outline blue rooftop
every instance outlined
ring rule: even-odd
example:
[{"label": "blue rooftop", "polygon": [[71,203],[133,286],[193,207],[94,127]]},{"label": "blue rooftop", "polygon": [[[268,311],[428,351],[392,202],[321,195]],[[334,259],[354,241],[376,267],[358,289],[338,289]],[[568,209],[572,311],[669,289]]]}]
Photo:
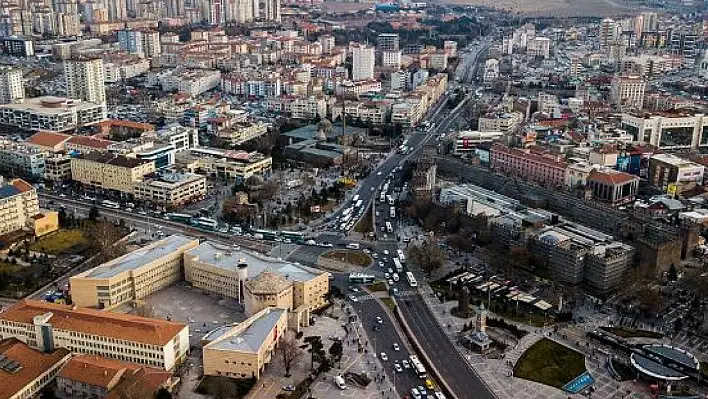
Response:
[{"label": "blue rooftop", "polygon": [[21,191],[15,187],[11,185],[8,185],[0,187],[0,198],[4,199],[7,198],[12,197],[21,193]]}]

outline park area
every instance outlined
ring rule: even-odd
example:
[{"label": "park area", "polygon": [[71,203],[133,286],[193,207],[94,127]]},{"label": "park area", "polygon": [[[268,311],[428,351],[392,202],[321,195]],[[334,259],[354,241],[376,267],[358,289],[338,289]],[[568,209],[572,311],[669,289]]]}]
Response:
[{"label": "park area", "polygon": [[82,247],[88,246],[89,243],[81,229],[77,228],[73,228],[71,229],[63,229],[46,235],[38,239],[29,246],[30,251],[56,256],[70,252],[81,252],[72,250]]},{"label": "park area", "polygon": [[585,359],[582,354],[572,349],[546,338],[540,340],[526,350],[514,367],[514,376],[552,386],[557,388],[561,388],[586,371],[585,364]]},{"label": "park area", "polygon": [[368,255],[360,251],[350,250],[342,249],[344,250],[334,250],[327,252],[322,255],[323,258],[329,259],[345,263],[356,265],[362,267],[368,267],[374,260]]}]

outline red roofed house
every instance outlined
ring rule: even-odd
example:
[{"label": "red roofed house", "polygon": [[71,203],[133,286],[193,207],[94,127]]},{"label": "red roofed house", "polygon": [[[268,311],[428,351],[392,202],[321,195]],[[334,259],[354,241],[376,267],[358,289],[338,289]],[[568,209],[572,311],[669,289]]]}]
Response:
[{"label": "red roofed house", "polygon": [[71,139],[71,135],[64,134],[60,133],[40,131],[27,139],[26,142],[29,146],[35,147],[46,151],[57,152],[65,151],[67,141]]},{"label": "red roofed house", "polygon": [[66,151],[74,151],[85,154],[95,151],[106,152],[111,145],[115,143],[114,141],[88,136],[73,136],[66,144]]},{"label": "red roofed house", "polygon": [[94,355],[79,355],[72,358],[66,365],[57,377],[58,393],[60,397],[71,398],[81,397],[86,398],[100,398],[119,397],[116,392],[127,391],[134,393],[142,393],[146,397],[152,397],[157,390],[164,388],[170,391],[174,385],[171,373],[166,371],[111,359],[104,358]]},{"label": "red roofed house", "polygon": [[640,178],[637,176],[611,169],[601,169],[592,171],[588,177],[587,182],[587,186],[595,199],[609,203],[613,206],[619,205],[633,201],[637,194]]}]

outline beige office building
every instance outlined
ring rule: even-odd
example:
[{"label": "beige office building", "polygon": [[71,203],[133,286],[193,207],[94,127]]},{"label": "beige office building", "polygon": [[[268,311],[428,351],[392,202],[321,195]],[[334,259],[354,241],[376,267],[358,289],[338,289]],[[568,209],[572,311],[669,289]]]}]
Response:
[{"label": "beige office building", "polygon": [[168,208],[178,207],[187,203],[193,200],[200,200],[204,198],[206,194],[206,177],[204,176],[191,173],[173,173],[163,172],[158,177],[148,178],[135,184],[134,195],[136,199],[153,203]]},{"label": "beige office building", "polygon": [[117,191],[128,194],[132,194],[136,183],[142,180],[144,176],[155,171],[155,162],[151,160],[136,159],[110,153],[92,152],[80,156],[71,160],[71,166],[72,180],[76,181],[88,186],[92,186],[99,189]]},{"label": "beige office building", "polygon": [[247,314],[252,315],[267,307],[279,307],[299,314],[300,323],[295,324],[307,325],[310,313],[327,305],[326,297],[329,292],[329,279],[327,273],[312,270],[303,266],[288,263],[236,248],[213,243],[207,241],[185,252],[184,257],[185,280],[195,287],[221,296],[233,298],[244,304]]},{"label": "beige office building", "polygon": [[287,310],[274,308],[265,308],[245,321],[233,327],[225,327],[214,331],[205,337],[208,342],[203,349],[204,374],[242,379],[254,377],[259,379],[267,364],[272,362],[280,336],[287,330]]},{"label": "beige office building", "polygon": [[29,225],[32,218],[39,214],[39,204],[36,189],[28,183],[20,179],[11,180],[8,184],[3,184],[1,176],[0,178],[0,235],[23,229]]},{"label": "beige office building", "polygon": [[127,302],[141,299],[173,284],[182,278],[182,267],[183,253],[188,250],[197,247],[198,243],[196,239],[179,235],[173,235],[144,247],[70,278],[71,297],[74,304],[84,307],[90,307],[102,309],[110,309]]},{"label": "beige office building", "polygon": [[52,353],[57,348],[65,348],[74,353],[95,355],[167,370],[172,370],[186,359],[189,348],[189,335],[188,326],[180,323],[131,315],[50,303],[43,301],[23,300],[0,313],[0,339],[17,338],[31,347],[47,353]]}]

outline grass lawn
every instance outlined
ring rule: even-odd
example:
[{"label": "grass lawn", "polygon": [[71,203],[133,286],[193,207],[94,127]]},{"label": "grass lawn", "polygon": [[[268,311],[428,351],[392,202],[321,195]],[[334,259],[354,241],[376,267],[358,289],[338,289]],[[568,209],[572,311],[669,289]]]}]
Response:
[{"label": "grass lawn", "polygon": [[378,281],[376,282],[368,285],[367,288],[368,289],[373,292],[386,291],[388,290],[386,283],[382,281]]},{"label": "grass lawn", "polygon": [[565,346],[557,343],[549,339],[544,338],[528,348],[517,362],[514,368],[514,376],[560,388],[581,374],[586,371],[584,360],[584,356],[580,353]]},{"label": "grass lawn", "polygon": [[396,305],[393,299],[391,298],[382,298],[381,301],[393,312],[395,309]]},{"label": "grass lawn", "polygon": [[626,338],[654,338],[659,339],[663,337],[662,333],[657,333],[652,331],[642,330],[629,329],[618,327],[601,327],[601,329],[621,337]]},{"label": "grass lawn", "polygon": [[216,398],[242,398],[248,393],[255,384],[255,379],[238,380],[219,376],[204,376],[204,377],[196,389],[196,392],[213,396]]},{"label": "grass lawn", "polygon": [[373,232],[373,219],[372,215],[371,208],[367,208],[362,217],[359,221],[355,226],[354,231],[361,233],[366,233]]},{"label": "grass lawn", "polygon": [[0,261],[0,274],[9,274],[18,271],[21,267],[22,266],[15,265],[5,262]]},{"label": "grass lawn", "polygon": [[76,245],[88,243],[82,230],[74,228],[76,229],[61,230],[54,232],[40,238],[30,245],[29,248],[32,251],[43,253],[50,255],[58,255]]},{"label": "grass lawn", "polygon": [[704,377],[708,378],[708,362],[700,362],[700,372]]},{"label": "grass lawn", "polygon": [[362,252],[353,250],[333,250],[321,255],[325,258],[331,259],[339,261],[346,263],[357,265],[363,267],[368,267],[372,263],[373,259],[368,255]]}]

